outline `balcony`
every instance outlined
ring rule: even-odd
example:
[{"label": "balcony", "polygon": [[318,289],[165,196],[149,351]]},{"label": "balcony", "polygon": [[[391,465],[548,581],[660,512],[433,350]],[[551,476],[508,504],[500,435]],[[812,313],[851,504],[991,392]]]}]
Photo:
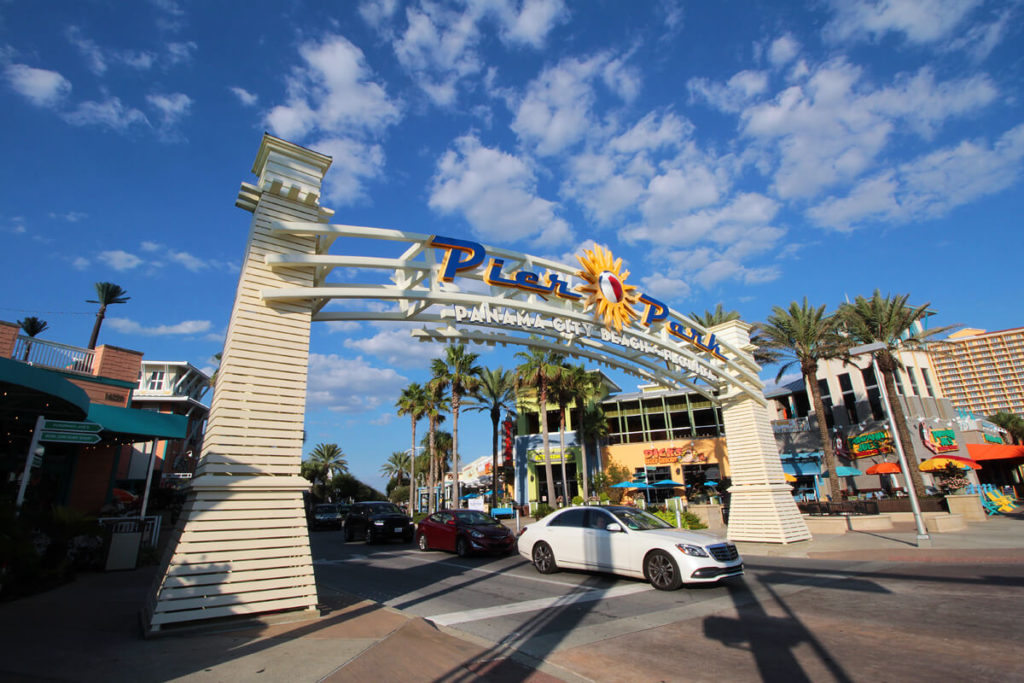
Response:
[{"label": "balcony", "polygon": [[23,335],[19,335],[15,341],[12,359],[21,361],[34,366],[87,375],[93,375],[95,351],[44,340]]},{"label": "balcony", "polygon": [[800,418],[777,420],[771,421],[773,432],[777,434],[811,431],[810,425],[807,417],[800,417]]}]

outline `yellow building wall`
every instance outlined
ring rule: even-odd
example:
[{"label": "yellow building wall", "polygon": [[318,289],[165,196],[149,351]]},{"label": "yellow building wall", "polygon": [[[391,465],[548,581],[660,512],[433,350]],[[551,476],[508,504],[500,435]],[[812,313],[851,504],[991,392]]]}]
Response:
[{"label": "yellow building wall", "polygon": [[677,477],[683,476],[681,468],[685,465],[719,465],[722,478],[731,476],[725,439],[721,437],[687,440],[672,440],[610,445],[606,446],[602,449],[602,462],[606,472],[612,463],[628,468],[631,472],[640,467],[649,466],[670,466],[673,478],[680,481]]}]

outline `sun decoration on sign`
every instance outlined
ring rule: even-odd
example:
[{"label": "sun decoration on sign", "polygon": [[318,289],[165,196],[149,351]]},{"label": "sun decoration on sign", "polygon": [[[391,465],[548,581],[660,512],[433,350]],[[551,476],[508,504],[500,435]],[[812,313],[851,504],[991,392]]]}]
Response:
[{"label": "sun decoration on sign", "polygon": [[596,307],[595,317],[602,319],[606,328],[614,327],[617,331],[621,332],[623,325],[628,325],[640,316],[633,307],[641,298],[635,286],[624,284],[630,271],[621,271],[622,259],[614,259],[611,251],[596,244],[594,250],[584,250],[584,255],[577,258],[583,269],[575,274],[587,283],[579,286],[575,290],[587,296],[584,305],[586,310]]}]

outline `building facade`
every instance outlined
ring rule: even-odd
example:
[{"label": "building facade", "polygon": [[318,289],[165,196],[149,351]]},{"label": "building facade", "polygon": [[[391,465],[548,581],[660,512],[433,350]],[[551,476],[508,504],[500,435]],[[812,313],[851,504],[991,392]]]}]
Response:
[{"label": "building facade", "polygon": [[949,336],[942,345],[937,346],[934,352],[936,373],[943,390],[954,407],[972,412],[977,415],[990,416],[1001,411],[1024,415],[1024,326],[995,332],[971,328],[961,330]]}]

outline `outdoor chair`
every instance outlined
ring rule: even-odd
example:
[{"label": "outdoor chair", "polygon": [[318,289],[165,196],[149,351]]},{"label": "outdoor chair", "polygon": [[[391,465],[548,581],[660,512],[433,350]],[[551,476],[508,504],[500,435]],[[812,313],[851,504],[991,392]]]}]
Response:
[{"label": "outdoor chair", "polygon": [[1016,504],[1003,494],[998,494],[993,491],[986,491],[984,495],[991,503],[995,504],[1000,512],[1016,512]]}]

